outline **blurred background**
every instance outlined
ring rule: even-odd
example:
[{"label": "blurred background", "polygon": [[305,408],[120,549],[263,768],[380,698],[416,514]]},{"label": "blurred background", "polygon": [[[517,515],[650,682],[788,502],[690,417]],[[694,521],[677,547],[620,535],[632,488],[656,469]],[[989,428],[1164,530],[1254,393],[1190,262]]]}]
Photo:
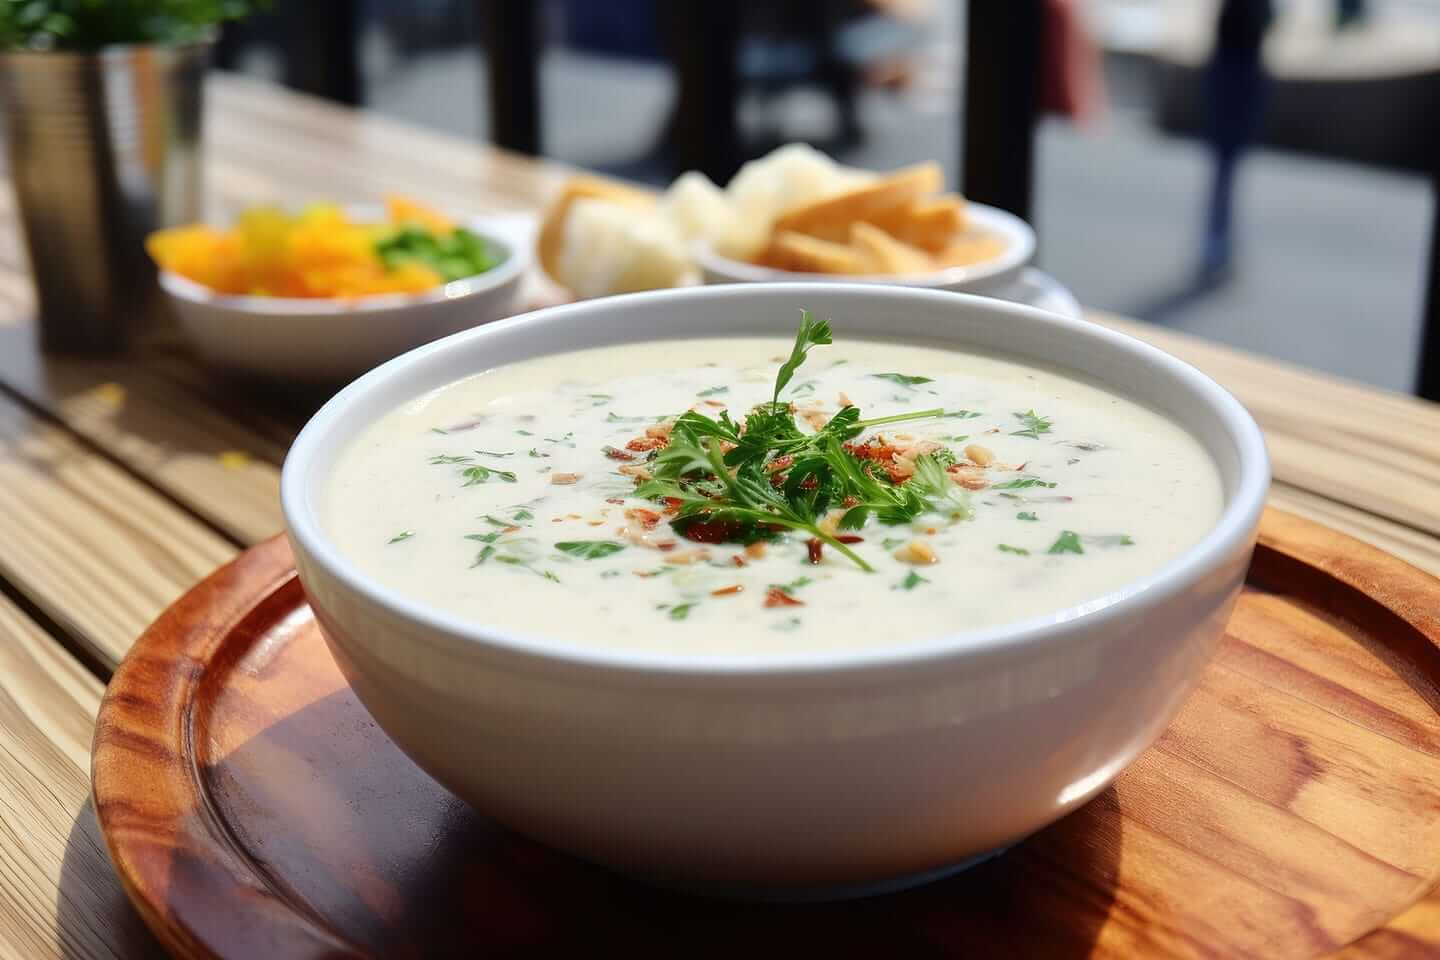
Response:
[{"label": "blurred background", "polygon": [[[462,0],[309,0],[288,4],[225,33],[221,55],[224,65],[467,137],[489,139],[568,163],[657,184],[698,165],[721,183],[740,162],[791,140],[805,140],[849,164],[884,170],[927,158],[943,162],[950,183],[980,199],[1019,209],[1039,230],[1041,264],[1083,302],[1390,389],[1414,390],[1428,274],[1440,82],[1440,0],[1058,0],[1033,6],[1044,20],[1017,45],[1010,0],[767,0],[681,4],[658,0],[537,0],[521,4]],[[1032,177],[1017,154],[1031,128],[1011,96],[1037,75]],[[988,94],[967,118],[967,76]]]}]

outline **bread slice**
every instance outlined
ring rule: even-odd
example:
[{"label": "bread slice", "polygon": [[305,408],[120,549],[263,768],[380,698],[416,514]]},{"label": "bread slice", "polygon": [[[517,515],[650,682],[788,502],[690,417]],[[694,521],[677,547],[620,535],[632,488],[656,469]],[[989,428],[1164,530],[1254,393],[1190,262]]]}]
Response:
[{"label": "bread slice", "polygon": [[901,275],[934,272],[934,264],[930,256],[922,249],[905,243],[869,223],[860,221],[851,224],[850,245],[870,262],[868,273]]},{"label": "bread slice", "polygon": [[819,239],[799,233],[786,231],[774,234],[769,245],[757,261],[763,265],[796,272],[858,275],[870,272],[868,259],[852,247]]},{"label": "bread slice", "polygon": [[963,232],[966,222],[965,200],[957,194],[947,194],[936,197],[928,197],[878,211],[863,221],[879,228],[899,240],[932,253],[938,253],[946,247],[956,235]]},{"label": "bread slice", "polygon": [[612,179],[585,174],[570,177],[551,201],[543,217],[537,238],[537,255],[542,267],[551,278],[559,282],[560,263],[565,233],[565,225],[571,205],[579,198],[594,198],[647,210],[655,205],[656,199],[652,193]]},{"label": "bread slice", "polygon": [[998,256],[1005,250],[1006,242],[1001,236],[977,230],[973,230],[953,237],[950,243],[934,257],[939,269],[962,266],[969,266],[993,259]]},{"label": "bread slice", "polygon": [[777,233],[786,231],[799,233],[834,243],[846,243],[852,222],[870,220],[882,211],[915,201],[938,192],[943,187],[943,175],[937,163],[927,163],[901,169],[891,174],[838,194],[790,208],[775,220],[774,229]]}]

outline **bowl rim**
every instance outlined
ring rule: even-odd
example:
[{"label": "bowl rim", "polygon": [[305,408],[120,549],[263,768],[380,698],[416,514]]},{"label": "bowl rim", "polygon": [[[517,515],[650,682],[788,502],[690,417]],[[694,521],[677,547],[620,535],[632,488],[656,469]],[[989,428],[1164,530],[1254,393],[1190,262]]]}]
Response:
[{"label": "bowl rim", "polygon": [[734,259],[720,254],[708,243],[701,241],[695,244],[693,256],[702,273],[709,270],[726,279],[748,282],[825,282],[949,289],[955,292],[963,292],[960,287],[982,289],[1005,282],[1033,260],[1038,241],[1033,228],[1023,219],[998,207],[967,201],[967,210],[977,214],[982,226],[998,229],[1010,242],[1000,254],[988,260],[923,274],[827,274],[785,270]]},{"label": "bowl rim", "polygon": [[[201,305],[251,314],[325,316],[362,313],[377,313],[463,299],[495,290],[525,274],[532,264],[529,249],[497,235],[486,229],[484,216],[473,216],[461,221],[464,226],[504,252],[504,259],[488,271],[444,283],[433,289],[417,293],[388,293],[349,298],[314,298],[280,297],[218,293],[198,282],[163,268],[158,269],[159,284],[166,293],[178,300]],[[372,208],[346,206],[347,210],[369,212]]]},{"label": "bowl rim", "polygon": [[[981,296],[901,286],[855,286],[844,293],[859,298],[933,300],[1026,319],[1153,364],[1205,399],[1235,446],[1239,476],[1218,520],[1198,542],[1150,573],[1088,601],[1045,614],[975,630],[961,630],[891,646],[769,655],[731,654],[699,656],[665,652],[593,647],[471,621],[388,588],[343,556],[324,533],[309,485],[317,457],[333,429],[343,424],[350,402],[393,379],[403,378],[408,368],[439,352],[521,325],[544,325],[564,315],[624,311],[646,301],[744,297],[747,291],[792,294],[797,297],[837,294],[836,284],[785,284],[705,286],[640,293],[543,308],[436,340],[380,365],[340,390],[306,424],[292,445],[282,468],[281,499],[289,537],[297,551],[337,582],[390,615],[424,626],[423,641],[466,656],[483,652],[533,664],[665,681],[812,677],[919,668],[952,658],[1019,652],[1065,642],[1075,630],[1092,630],[1173,599],[1214,574],[1237,549],[1248,549],[1253,543],[1270,483],[1270,462],[1261,430],[1244,406],[1229,392],[1193,366],[1137,338],[1095,324],[1081,323],[1034,308]],[[565,346],[551,343],[540,355],[564,351]]]}]

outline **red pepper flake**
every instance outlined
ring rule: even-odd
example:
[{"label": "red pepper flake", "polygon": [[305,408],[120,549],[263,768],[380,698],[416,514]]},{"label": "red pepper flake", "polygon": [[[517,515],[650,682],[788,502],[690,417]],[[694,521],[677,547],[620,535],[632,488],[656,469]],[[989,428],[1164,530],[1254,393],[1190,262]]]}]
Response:
[{"label": "red pepper flake", "polygon": [[744,567],[748,565],[742,555],[736,554],[731,557],[732,564],[737,567]]},{"label": "red pepper flake", "polygon": [[843,544],[852,544],[864,542],[864,538],[857,535],[837,535],[834,539]]},{"label": "red pepper flake", "polygon": [[656,549],[662,552],[667,552],[675,549],[678,544],[674,541],[666,541],[655,544]]},{"label": "red pepper flake", "polygon": [[632,461],[635,459],[633,455],[617,448],[608,445],[602,448],[604,453],[609,459],[620,461]]},{"label": "red pepper flake", "polygon": [[722,596],[738,594],[744,590],[743,585],[737,584],[713,590],[711,596]]},{"label": "red pepper flake", "polygon": [[785,606],[804,606],[803,602],[796,599],[779,586],[772,586],[767,590],[764,607],[769,608]]},{"label": "red pepper flake", "polygon": [[816,538],[810,538],[806,543],[808,554],[808,559],[811,564],[818,564],[822,561],[823,542]]},{"label": "red pepper flake", "polygon": [[686,522],[681,533],[686,539],[701,543],[721,543],[734,539],[743,527],[739,522],[728,520],[695,520]]},{"label": "red pepper flake", "polygon": [[664,513],[668,516],[672,516],[678,512],[683,503],[680,498],[672,497],[665,497],[660,500],[664,506]]}]

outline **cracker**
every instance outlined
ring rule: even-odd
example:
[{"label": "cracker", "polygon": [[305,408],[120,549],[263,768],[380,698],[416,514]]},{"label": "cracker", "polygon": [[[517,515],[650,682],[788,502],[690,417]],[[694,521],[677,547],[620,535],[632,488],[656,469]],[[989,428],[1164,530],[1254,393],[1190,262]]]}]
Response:
[{"label": "cracker", "polygon": [[835,243],[845,243],[849,236],[850,225],[856,221],[869,220],[879,213],[936,193],[943,187],[943,175],[939,166],[933,162],[908,167],[855,188],[830,197],[803,204],[783,212],[774,223],[775,232],[795,232]]}]

